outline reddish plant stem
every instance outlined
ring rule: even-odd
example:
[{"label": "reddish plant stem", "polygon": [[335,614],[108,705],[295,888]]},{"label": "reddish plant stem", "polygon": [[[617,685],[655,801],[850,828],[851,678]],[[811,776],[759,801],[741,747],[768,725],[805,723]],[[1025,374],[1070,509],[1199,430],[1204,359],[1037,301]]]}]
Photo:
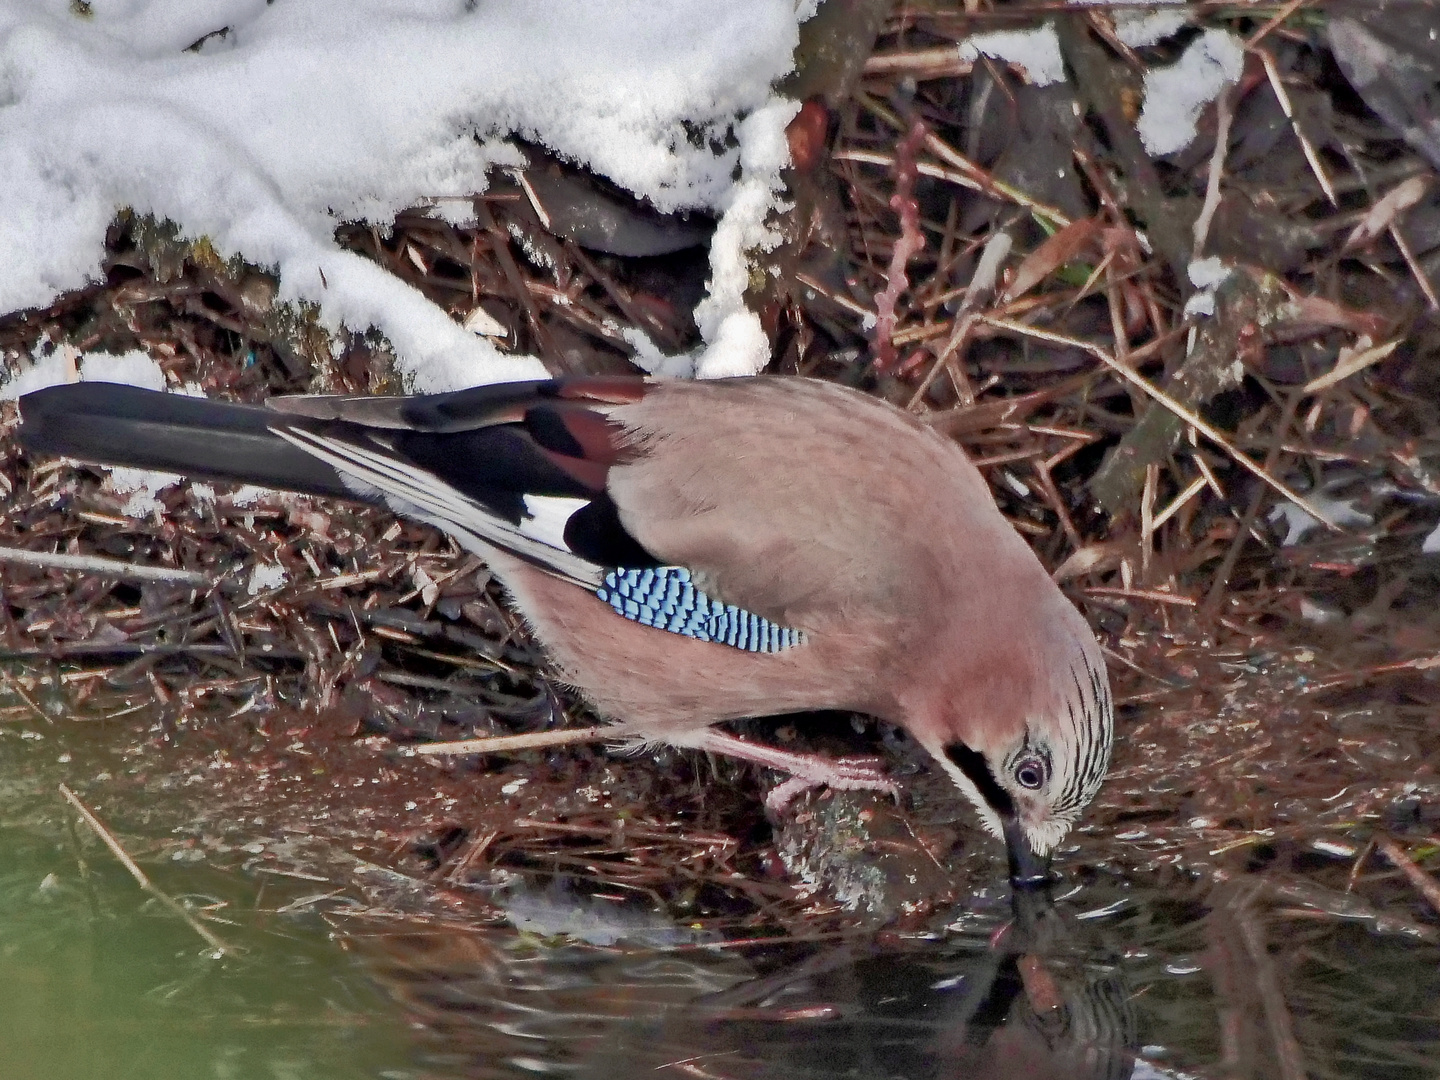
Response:
[{"label": "reddish plant stem", "polygon": [[925,240],[919,226],[919,210],[913,192],[917,172],[915,156],[928,134],[928,127],[918,119],[897,146],[895,157],[896,183],[889,205],[899,215],[901,234],[892,249],[887,286],[876,298],[875,367],[879,373],[889,373],[895,366],[899,357],[892,337],[897,324],[896,303],[909,286],[906,268],[911,258],[925,248]]}]

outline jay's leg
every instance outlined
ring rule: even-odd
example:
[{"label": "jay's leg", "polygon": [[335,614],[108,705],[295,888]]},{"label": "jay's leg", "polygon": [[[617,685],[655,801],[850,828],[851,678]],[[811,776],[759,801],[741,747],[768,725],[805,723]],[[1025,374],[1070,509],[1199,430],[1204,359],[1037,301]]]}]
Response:
[{"label": "jay's leg", "polygon": [[715,753],[737,758],[789,773],[792,777],[775,788],[766,796],[766,807],[776,813],[782,812],[795,797],[812,788],[826,786],[839,790],[877,790],[898,798],[900,788],[884,772],[876,758],[831,758],[823,755],[792,752],[761,743],[750,742],[711,727],[692,746]]},{"label": "jay's leg", "polygon": [[[687,741],[686,746],[740,759],[791,774],[791,778],[774,788],[766,797],[767,809],[781,814],[797,796],[815,787],[827,786],[837,790],[877,790],[898,798],[899,788],[880,766],[876,758],[831,758],[823,755],[799,753],[760,743],[750,742],[711,727],[706,729],[695,742]],[[407,748],[409,753],[428,756],[491,753],[614,740],[627,734],[623,725],[602,725],[585,728],[570,728],[516,735],[422,744]]]}]

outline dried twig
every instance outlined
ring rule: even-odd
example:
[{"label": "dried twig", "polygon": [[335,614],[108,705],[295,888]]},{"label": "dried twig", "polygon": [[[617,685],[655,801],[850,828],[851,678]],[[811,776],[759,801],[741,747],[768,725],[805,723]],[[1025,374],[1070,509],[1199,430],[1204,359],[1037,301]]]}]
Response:
[{"label": "dried twig", "polygon": [[1216,104],[1217,116],[1217,126],[1214,149],[1210,158],[1206,192],[1201,210],[1193,226],[1194,245],[1193,258],[1200,259],[1203,253],[1211,223],[1221,201],[1220,183],[1223,175],[1233,111],[1233,90],[1228,87],[1221,94]]},{"label": "dried twig", "polygon": [[448,756],[511,751],[603,741],[624,736],[624,732],[612,724],[583,728],[568,728],[514,735],[422,744],[406,748],[405,753],[423,756]]},{"label": "dried twig", "polygon": [[1156,590],[1115,588],[1115,587],[1089,587],[1085,591],[1087,595],[1140,599],[1165,604],[1188,607],[1196,607],[1196,601],[1191,597]]},{"label": "dried twig", "polygon": [[13,547],[0,547],[0,562],[12,562],[44,568],[80,571],[119,579],[163,582],[205,588],[215,583],[215,576],[192,571],[155,566],[138,565],[104,557],[69,555],[57,553],[37,552]]},{"label": "dried twig", "polygon": [[1290,0],[1245,42],[1245,49],[1253,49],[1266,37],[1311,0]]},{"label": "dried twig", "polygon": [[[1239,525],[1236,534],[1220,564],[1212,577],[1211,585],[1201,609],[1202,618],[1209,620],[1217,617],[1232,573],[1253,529],[1264,499],[1265,491],[1257,486],[1243,515],[1239,517]],[[1275,466],[1283,449],[1284,434],[1292,422],[1299,398],[1292,395],[1286,402],[1264,463],[1267,471]],[[1197,454],[1195,461],[1202,461]]]},{"label": "dried twig", "polygon": [[1280,1080],[1306,1080],[1304,1057],[1294,1033],[1293,1019],[1280,986],[1274,962],[1270,955],[1263,927],[1248,903],[1240,906],[1235,915],[1253,970],[1273,1048],[1278,1062]]},{"label": "dried twig", "polygon": [[1163,509],[1155,515],[1151,526],[1152,532],[1157,531],[1176,513],[1207,485],[1207,477],[1203,475],[1196,478]]},{"label": "dried twig", "polygon": [[1305,384],[1302,389],[1303,394],[1313,394],[1329,388],[1346,378],[1388,357],[1399,345],[1402,339],[1396,339],[1383,344],[1358,350],[1347,354],[1343,349],[1334,369]]},{"label": "dried twig", "polygon": [[1424,872],[1394,840],[1387,836],[1380,835],[1375,838],[1376,845],[1391,863],[1401,870],[1408,880],[1427,901],[1436,912],[1440,914],[1440,883]]},{"label": "dried twig", "polygon": [[1339,202],[1336,193],[1314,147],[1302,129],[1294,112],[1288,93],[1284,88],[1283,81],[1273,58],[1268,51],[1262,48],[1255,48],[1252,53],[1260,58],[1272,89],[1297,139],[1317,181],[1332,206],[1339,207]]},{"label": "dried twig", "polygon": [[1306,685],[1305,691],[1309,693],[1368,682],[1377,676],[1405,671],[1429,671],[1440,667],[1440,656],[1428,656],[1367,667],[1314,680]]},{"label": "dried twig", "polygon": [[[1061,211],[1038,201],[1012,185],[996,179],[932,132],[925,137],[924,144],[926,149],[961,172],[976,189],[998,198],[1024,207],[1040,218],[1057,227],[1069,225],[1071,219]],[[905,127],[900,118],[878,100],[862,91],[856,95],[858,101],[868,110],[898,131]]]},{"label": "dried twig", "polygon": [[[53,719],[45,713],[29,694],[25,690],[7,671],[0,669],[0,679],[12,693],[19,697],[26,707],[42,722],[48,725],[54,723]],[[6,654],[0,652],[0,661],[8,658]]]},{"label": "dried twig", "polygon": [[77,811],[143,889],[155,897],[168,909],[183,920],[213,949],[217,956],[234,955],[237,951],[227,945],[197,919],[184,907],[156,886],[132,859],[109,830],[66,784],[60,784],[58,789],[60,793]]},{"label": "dried twig", "polygon": [[982,321],[999,329],[1084,350],[1099,359],[1110,369],[1216,444],[1241,466],[1333,531],[1340,533],[1344,531],[1325,514],[1237,448],[1221,433],[1197,414],[1176,401],[1144,377],[1119,362],[1102,348],[1089,342],[1000,318],[983,317]]}]

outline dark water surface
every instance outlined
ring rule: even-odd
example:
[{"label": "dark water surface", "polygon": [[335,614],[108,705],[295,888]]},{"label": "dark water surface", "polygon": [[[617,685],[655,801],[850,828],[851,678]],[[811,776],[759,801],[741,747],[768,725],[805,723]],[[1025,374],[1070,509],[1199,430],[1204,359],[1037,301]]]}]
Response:
[{"label": "dark water surface", "polygon": [[[739,939],[570,878],[512,876],[490,895],[507,918],[463,925],[437,916],[435,906],[378,910],[333,875],[291,876],[261,862],[262,850],[280,845],[262,819],[234,822],[239,841],[197,844],[187,824],[204,808],[204,782],[134,783],[138,759],[92,725],[41,727],[21,720],[4,725],[0,747],[0,1078],[264,1079],[680,1075],[694,1077],[1433,1077],[1440,1073],[1440,937],[1420,905],[1389,921],[1359,902],[1351,909],[1269,873],[1216,881],[1162,871],[1094,869],[1057,886],[1054,909],[1031,904],[1015,924],[1007,890],[982,886],[924,933],[804,933]],[[234,953],[220,958],[187,924],[144,891],[58,795],[59,782],[75,785],[159,887],[185,905]],[[1354,859],[1311,849],[1301,856],[1345,868]]]}]

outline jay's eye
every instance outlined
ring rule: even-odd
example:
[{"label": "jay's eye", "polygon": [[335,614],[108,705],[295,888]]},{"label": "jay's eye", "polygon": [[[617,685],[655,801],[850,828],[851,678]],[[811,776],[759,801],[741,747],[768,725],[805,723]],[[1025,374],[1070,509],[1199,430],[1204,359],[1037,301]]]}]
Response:
[{"label": "jay's eye", "polygon": [[1019,762],[1014,769],[1014,776],[1017,782],[1025,789],[1036,790],[1043,787],[1048,777],[1048,766],[1042,758],[1026,758]]}]

